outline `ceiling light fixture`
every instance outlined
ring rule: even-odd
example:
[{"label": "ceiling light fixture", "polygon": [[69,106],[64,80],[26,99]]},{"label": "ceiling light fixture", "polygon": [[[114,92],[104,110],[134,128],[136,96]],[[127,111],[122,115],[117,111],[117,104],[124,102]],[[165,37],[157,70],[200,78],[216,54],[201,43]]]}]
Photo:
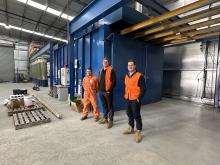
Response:
[{"label": "ceiling light fixture", "polygon": [[6,28],[7,29],[13,29],[28,33],[35,35],[41,36],[46,38],[53,39],[58,41],[62,41],[63,42],[68,43],[68,41],[64,39],[52,36],[37,32],[23,28],[17,27],[18,26],[8,25],[4,24],[6,23],[0,22],[0,26],[2,26]]},{"label": "ceiling light fixture", "polygon": [[57,16],[61,16],[61,18],[66,19],[70,21],[74,18],[74,17],[61,12],[61,11],[56,10],[45,5],[43,5],[39,3],[32,0],[17,0],[17,1],[28,5],[41,10],[45,11],[49,13]]}]

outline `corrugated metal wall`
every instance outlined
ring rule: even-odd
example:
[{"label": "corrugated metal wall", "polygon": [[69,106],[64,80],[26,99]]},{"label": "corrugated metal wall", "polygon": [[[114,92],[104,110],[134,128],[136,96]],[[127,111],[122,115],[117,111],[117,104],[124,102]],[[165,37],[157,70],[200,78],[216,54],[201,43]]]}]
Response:
[{"label": "corrugated metal wall", "polygon": [[211,42],[206,42],[202,43],[200,42],[170,47],[166,47],[164,50],[165,55],[164,62],[164,73],[163,90],[163,94],[167,96],[172,96],[192,98],[198,98],[200,99],[204,98],[213,99],[214,97],[215,80],[216,74],[216,70],[218,47],[218,41],[213,41]]},{"label": "corrugated metal wall", "polygon": [[10,46],[1,46],[0,44],[0,82],[5,81],[11,81],[11,83],[14,79],[14,52],[13,54],[14,47]]},{"label": "corrugated metal wall", "polygon": [[21,79],[28,79],[28,75],[29,71],[28,72],[29,65],[28,48],[28,44],[26,43],[19,43],[15,45],[14,55],[15,71],[15,77],[19,77]]}]

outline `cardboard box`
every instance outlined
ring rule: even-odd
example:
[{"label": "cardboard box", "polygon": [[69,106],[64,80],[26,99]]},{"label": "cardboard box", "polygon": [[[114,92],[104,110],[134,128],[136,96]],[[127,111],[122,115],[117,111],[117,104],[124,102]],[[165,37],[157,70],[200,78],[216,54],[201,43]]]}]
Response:
[{"label": "cardboard box", "polygon": [[79,113],[83,111],[83,99],[79,100],[77,100],[73,102],[71,102],[71,109],[74,111],[79,112]]}]

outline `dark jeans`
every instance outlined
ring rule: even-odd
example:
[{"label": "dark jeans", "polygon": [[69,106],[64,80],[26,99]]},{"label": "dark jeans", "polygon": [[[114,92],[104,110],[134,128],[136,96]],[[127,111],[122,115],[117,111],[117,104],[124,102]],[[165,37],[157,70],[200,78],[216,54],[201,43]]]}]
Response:
[{"label": "dark jeans", "polygon": [[111,92],[108,94],[105,92],[99,91],[100,98],[102,103],[103,108],[104,118],[107,119],[109,118],[109,120],[113,121],[114,112],[113,107],[113,92]]},{"label": "dark jeans", "polygon": [[127,100],[127,108],[126,110],[129,121],[128,125],[129,124],[133,129],[134,127],[134,119],[136,122],[136,126],[137,130],[142,130],[142,120],[140,112],[141,106],[141,102],[139,102],[135,100]]}]

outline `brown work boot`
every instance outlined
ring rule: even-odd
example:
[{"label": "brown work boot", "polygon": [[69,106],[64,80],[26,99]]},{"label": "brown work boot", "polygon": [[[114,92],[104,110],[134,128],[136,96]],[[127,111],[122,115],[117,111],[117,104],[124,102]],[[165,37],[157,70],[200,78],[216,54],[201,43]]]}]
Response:
[{"label": "brown work boot", "polygon": [[87,116],[83,116],[80,120],[86,120],[87,118]]},{"label": "brown work boot", "polygon": [[112,128],[113,124],[113,121],[109,120],[107,124],[107,127],[108,129]]},{"label": "brown work boot", "polygon": [[108,123],[108,120],[104,118],[98,122],[100,123],[98,124],[104,124]]},{"label": "brown work boot", "polygon": [[95,117],[94,120],[96,122],[98,122],[99,121],[99,117]]},{"label": "brown work boot", "polygon": [[136,134],[135,135],[135,140],[138,144],[139,143],[142,141],[142,137],[143,137],[141,133],[141,130],[137,130]]},{"label": "brown work boot", "polygon": [[134,132],[134,128],[130,127],[128,129],[123,132],[123,134],[127,135],[128,134],[133,134]]}]

